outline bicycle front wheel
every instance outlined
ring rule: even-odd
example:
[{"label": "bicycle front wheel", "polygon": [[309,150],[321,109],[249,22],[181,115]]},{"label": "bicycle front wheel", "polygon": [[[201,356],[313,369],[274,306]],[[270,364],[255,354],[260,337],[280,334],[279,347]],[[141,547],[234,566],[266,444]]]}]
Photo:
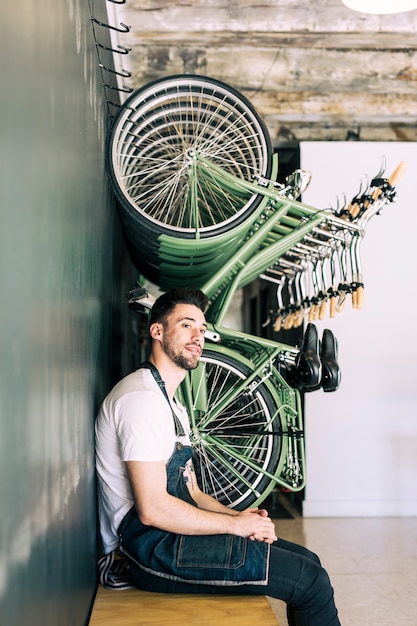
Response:
[{"label": "bicycle front wheel", "polygon": [[256,175],[268,177],[271,171],[272,147],[267,129],[251,103],[235,89],[215,79],[193,75],[179,75],[158,80],[143,87],[129,97],[114,120],[110,133],[106,152],[108,171],[127,226],[143,236],[137,245],[142,246],[144,232],[152,235],[165,234],[182,238],[210,237],[228,231],[251,215],[262,199],[259,194],[218,187],[215,181],[199,178],[192,155],[198,154],[239,178],[251,181]]},{"label": "bicycle front wheel", "polygon": [[[280,473],[286,458],[286,439],[283,435],[283,422],[276,401],[264,381],[257,380],[249,387],[244,383],[252,370],[229,354],[204,349],[197,378],[203,382],[205,399],[208,410],[197,417],[193,426],[194,465],[201,489],[229,507],[241,510],[262,501],[276,484],[274,477]],[[194,382],[194,405],[198,404],[199,384]]]}]

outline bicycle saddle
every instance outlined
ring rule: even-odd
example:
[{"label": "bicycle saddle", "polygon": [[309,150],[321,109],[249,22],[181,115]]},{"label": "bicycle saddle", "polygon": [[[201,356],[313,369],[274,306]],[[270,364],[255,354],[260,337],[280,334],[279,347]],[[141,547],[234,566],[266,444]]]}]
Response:
[{"label": "bicycle saddle", "polygon": [[324,329],[322,337],[320,355],[322,366],[321,386],[324,392],[331,392],[336,390],[339,386],[341,378],[340,368],[337,360],[338,352],[338,347],[337,340],[329,329]]},{"label": "bicycle saddle", "polygon": [[318,389],[320,386],[322,374],[322,366],[319,354],[320,345],[316,325],[309,323],[306,329],[303,340],[303,344],[297,356],[295,366],[295,374],[299,383],[305,391],[312,391]]}]

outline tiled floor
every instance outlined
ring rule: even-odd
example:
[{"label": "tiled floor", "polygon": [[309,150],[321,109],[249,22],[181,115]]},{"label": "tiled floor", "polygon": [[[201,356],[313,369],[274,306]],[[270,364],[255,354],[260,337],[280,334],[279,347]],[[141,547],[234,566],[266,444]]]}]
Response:
[{"label": "tiled floor", "polygon": [[[276,520],[277,533],[281,537],[304,545],[316,552],[330,575],[335,592],[335,597],[342,626],[417,626],[417,518],[323,518],[306,519],[298,518],[289,520],[283,519]],[[271,605],[279,620],[280,626],[287,626],[284,603],[271,599]]]}]

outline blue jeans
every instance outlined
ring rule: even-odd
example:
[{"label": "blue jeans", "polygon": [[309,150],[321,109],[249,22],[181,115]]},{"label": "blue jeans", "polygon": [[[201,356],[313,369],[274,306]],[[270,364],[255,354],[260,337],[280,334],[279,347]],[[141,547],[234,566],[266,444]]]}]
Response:
[{"label": "blue jeans", "polygon": [[[119,526],[120,547],[130,558],[129,575],[133,584],[139,588],[155,592],[242,595],[267,595],[286,602],[289,626],[340,626],[329,577],[315,554],[303,547],[280,539],[269,548],[267,544],[229,535],[197,536],[182,536],[142,525],[133,507]],[[167,491],[195,506],[183,479],[184,466],[191,456],[191,448],[178,444],[167,466]]]},{"label": "blue jeans", "polygon": [[267,585],[218,586],[193,583],[186,583],[165,579],[133,568],[130,573],[133,583],[140,588],[150,591],[168,593],[185,593],[231,595],[265,595],[282,600],[287,603],[287,613],[289,626],[340,626],[334,601],[333,590],[327,573],[320,564],[319,558],[314,553],[299,545],[280,539],[271,546],[269,574]]},{"label": "blue jeans", "polygon": [[[140,521],[133,506],[120,524],[118,531],[121,550],[132,560],[132,568],[136,566],[148,573],[179,582],[224,586],[239,586],[243,583],[262,585],[267,582],[268,567],[270,546],[266,543],[249,541],[249,539],[232,535],[222,535],[198,536],[174,534],[154,527],[145,526]],[[191,447],[177,444],[167,466],[167,492],[195,507],[197,506],[191,497],[184,478],[185,466],[191,457],[192,451]]]}]

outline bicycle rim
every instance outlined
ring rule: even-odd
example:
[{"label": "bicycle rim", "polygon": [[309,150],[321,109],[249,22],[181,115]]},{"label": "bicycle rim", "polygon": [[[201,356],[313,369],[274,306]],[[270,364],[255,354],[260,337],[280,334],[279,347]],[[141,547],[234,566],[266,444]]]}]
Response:
[{"label": "bicycle rim", "polygon": [[266,127],[249,101],[240,93],[222,82],[207,77],[186,75],[164,78],[143,87],[130,96],[114,121],[109,138],[107,152],[108,169],[118,199],[126,210],[136,212],[144,227],[155,233],[171,234],[176,237],[207,237],[227,231],[250,216],[261,200],[259,195],[219,187],[214,180],[200,177],[192,156],[198,153],[237,177],[250,181],[257,175],[268,177],[271,169],[271,143]]},{"label": "bicycle rim", "polygon": [[285,458],[284,439],[279,433],[282,429],[281,419],[277,413],[277,406],[265,384],[261,382],[251,390],[246,389],[236,394],[232,393],[226,407],[218,414],[215,410],[216,404],[244,381],[249,373],[248,368],[237,360],[227,355],[205,350],[202,357],[200,366],[205,369],[205,379],[207,383],[207,400],[208,412],[198,418],[193,430],[194,440],[194,460],[195,468],[202,490],[211,495],[227,506],[238,509],[243,509],[260,502],[265,498],[276,483],[271,476],[281,469]]}]

